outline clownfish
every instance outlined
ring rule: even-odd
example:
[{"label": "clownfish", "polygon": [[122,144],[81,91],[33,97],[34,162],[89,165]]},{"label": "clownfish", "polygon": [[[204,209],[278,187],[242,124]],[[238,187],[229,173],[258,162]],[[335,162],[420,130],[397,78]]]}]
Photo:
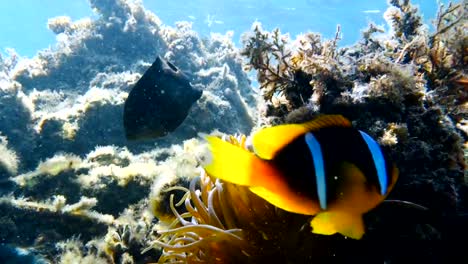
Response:
[{"label": "clownfish", "polygon": [[351,122],[340,115],[325,115],[301,124],[286,124],[265,128],[252,135],[252,151],[232,144],[212,135],[205,136],[209,147],[210,159],[202,166],[209,175],[231,183],[249,187],[251,191],[273,205],[286,211],[294,213],[314,216],[310,223],[313,233],[327,235],[338,233],[351,238],[360,239],[365,231],[362,215],[375,207],[384,200],[392,189],[398,177],[398,169],[381,146],[367,133],[352,127]]}]

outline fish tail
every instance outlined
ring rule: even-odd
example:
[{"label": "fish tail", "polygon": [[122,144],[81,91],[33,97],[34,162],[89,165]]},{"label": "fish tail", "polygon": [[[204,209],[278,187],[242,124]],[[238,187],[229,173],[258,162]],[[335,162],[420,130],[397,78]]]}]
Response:
[{"label": "fish tail", "polygon": [[328,235],[339,233],[345,236],[355,239],[361,239],[364,233],[364,224],[361,215],[351,214],[347,212],[326,211],[318,214],[314,217],[311,221],[312,232],[317,234]]},{"label": "fish tail", "polygon": [[257,186],[262,185],[262,178],[268,177],[271,173],[272,170],[269,164],[252,153],[240,147],[225,141],[215,136],[205,136],[205,139],[208,141],[211,155],[204,168],[209,175],[235,184],[246,186]]}]

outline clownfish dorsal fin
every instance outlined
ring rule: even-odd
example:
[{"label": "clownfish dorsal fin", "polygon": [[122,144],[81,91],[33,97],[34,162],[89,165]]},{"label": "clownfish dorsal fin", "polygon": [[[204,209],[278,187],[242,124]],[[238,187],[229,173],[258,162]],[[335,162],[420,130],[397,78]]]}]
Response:
[{"label": "clownfish dorsal fin", "polygon": [[252,144],[256,155],[263,159],[269,160],[273,158],[278,151],[298,137],[307,133],[319,130],[319,129],[327,127],[351,127],[351,121],[340,115],[322,115],[312,120],[299,124],[286,124],[265,128],[255,133],[252,139]]},{"label": "clownfish dorsal fin", "polygon": [[270,160],[274,157],[277,152],[296,138],[303,134],[307,133],[307,128],[300,124],[286,124],[265,128],[255,133],[252,139],[252,143],[254,151],[256,155],[263,159]]},{"label": "clownfish dorsal fin", "polygon": [[323,128],[330,127],[351,127],[352,125],[350,121],[341,115],[321,115],[311,120],[300,125],[304,126],[310,132],[316,131]]}]

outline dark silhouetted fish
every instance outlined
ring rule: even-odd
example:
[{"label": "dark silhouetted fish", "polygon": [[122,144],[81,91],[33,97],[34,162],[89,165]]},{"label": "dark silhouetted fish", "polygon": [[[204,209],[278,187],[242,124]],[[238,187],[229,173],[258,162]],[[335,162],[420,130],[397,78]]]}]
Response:
[{"label": "dark silhouetted fish", "polygon": [[156,138],[165,136],[173,131],[180,126],[187,116],[191,107],[202,96],[202,91],[198,90],[191,86],[189,80],[179,69],[169,62],[164,61],[158,56],[155,61],[151,66],[138,81],[129,94],[124,106],[124,127],[127,139],[131,140]]}]

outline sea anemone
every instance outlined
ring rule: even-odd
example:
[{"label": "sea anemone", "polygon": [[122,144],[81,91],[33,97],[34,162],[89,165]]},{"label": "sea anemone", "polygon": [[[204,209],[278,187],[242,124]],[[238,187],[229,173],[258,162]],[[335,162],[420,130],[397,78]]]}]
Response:
[{"label": "sea anemone", "polygon": [[[245,250],[248,246],[247,242],[243,237],[242,230],[236,227],[238,223],[236,223],[233,210],[227,206],[231,202],[226,200],[222,184],[218,181],[213,181],[205,175],[192,180],[188,189],[182,186],[169,188],[168,191],[172,189],[184,190],[186,194],[180,202],[174,205],[174,194],[170,196],[170,206],[177,219],[169,225],[167,230],[157,230],[161,236],[153,243],[163,248],[163,252],[159,260],[160,263],[174,262],[189,263],[225,263],[233,260],[236,256],[240,263],[248,254]],[[180,206],[184,201],[187,212],[180,214],[175,208],[175,206]],[[200,185],[200,189],[196,189],[196,185]],[[190,221],[184,219],[191,217]],[[239,255],[239,252],[244,253]]]},{"label": "sea anemone", "polygon": [[[201,170],[201,175],[191,180],[188,188],[181,186],[174,186],[166,189],[165,192],[182,191],[186,193],[179,202],[174,200],[174,194],[169,195],[169,203],[171,210],[175,217],[171,223],[161,223],[155,227],[157,235],[146,251],[155,248],[163,248],[159,263],[262,263],[267,262],[294,263],[315,260],[332,257],[336,259],[337,252],[331,249],[329,242],[333,241],[343,241],[343,237],[331,236],[326,237],[312,234],[309,227],[310,216],[300,215],[287,212],[275,207],[251,192],[248,188],[219,180],[211,177]],[[230,137],[224,139],[234,144],[240,145],[246,148],[246,137]],[[182,205],[186,206],[179,209]]]}]

